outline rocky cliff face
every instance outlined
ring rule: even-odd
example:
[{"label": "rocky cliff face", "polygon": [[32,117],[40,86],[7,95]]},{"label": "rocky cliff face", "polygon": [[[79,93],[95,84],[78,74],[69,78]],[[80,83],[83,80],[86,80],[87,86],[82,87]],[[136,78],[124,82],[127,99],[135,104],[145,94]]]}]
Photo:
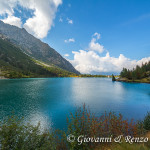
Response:
[{"label": "rocky cliff face", "polygon": [[79,73],[72,65],[72,64],[65,59],[57,52],[47,44],[36,38],[30,34],[23,28],[22,29],[12,25],[6,24],[1,21],[0,22],[0,34],[4,35],[6,37],[13,43],[20,47],[22,51],[31,56],[39,60],[51,65],[52,64],[57,66],[68,71],[79,74]]}]

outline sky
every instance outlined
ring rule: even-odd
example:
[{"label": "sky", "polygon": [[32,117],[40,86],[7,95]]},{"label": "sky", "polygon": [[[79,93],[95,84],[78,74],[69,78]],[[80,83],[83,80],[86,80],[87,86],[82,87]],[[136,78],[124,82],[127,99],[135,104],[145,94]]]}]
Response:
[{"label": "sky", "polygon": [[150,61],[150,0],[6,0],[8,1],[0,0],[0,19],[6,23],[17,26],[21,28],[25,28],[28,32],[48,44],[57,51],[65,58],[72,63],[75,68],[82,73],[101,74],[106,74],[111,72],[118,73],[125,67],[131,69],[137,65]]}]

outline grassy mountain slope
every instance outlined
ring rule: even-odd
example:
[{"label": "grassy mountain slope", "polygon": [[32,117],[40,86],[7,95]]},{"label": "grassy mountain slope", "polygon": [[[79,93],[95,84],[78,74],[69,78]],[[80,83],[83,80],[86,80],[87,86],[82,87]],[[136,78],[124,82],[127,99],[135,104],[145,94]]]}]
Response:
[{"label": "grassy mountain slope", "polygon": [[47,44],[36,38],[30,34],[24,29],[22,29],[18,28],[18,27],[3,23],[4,22],[0,21],[0,34],[4,35],[13,43],[21,48],[23,52],[24,52],[32,57],[39,60],[51,65],[52,64],[73,73],[79,74],[79,72],[74,68],[70,62],[69,62],[64,58],[57,52]]},{"label": "grassy mountain slope", "polygon": [[59,68],[53,65],[54,66],[45,65],[47,64],[40,63],[40,61],[39,60],[37,64],[37,60],[36,60],[22,52],[19,48],[6,39],[0,38],[0,76],[3,76],[9,78],[34,77],[54,77],[65,76],[69,76],[73,74],[65,70]]}]

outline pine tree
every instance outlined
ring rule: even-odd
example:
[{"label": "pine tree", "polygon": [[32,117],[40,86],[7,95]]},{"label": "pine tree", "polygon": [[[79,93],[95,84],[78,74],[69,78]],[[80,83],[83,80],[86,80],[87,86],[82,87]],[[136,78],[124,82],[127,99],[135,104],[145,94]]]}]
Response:
[{"label": "pine tree", "polygon": [[112,75],[112,81],[116,81],[116,80],[113,74]]}]

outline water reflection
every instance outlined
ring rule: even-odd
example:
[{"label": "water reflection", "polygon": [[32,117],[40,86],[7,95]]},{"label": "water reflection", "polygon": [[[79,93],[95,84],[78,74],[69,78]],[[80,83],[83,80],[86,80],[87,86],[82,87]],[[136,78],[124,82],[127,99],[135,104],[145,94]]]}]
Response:
[{"label": "water reflection", "polygon": [[34,126],[38,125],[38,123],[40,123],[40,127],[41,131],[44,131],[46,129],[51,129],[53,125],[53,123],[50,117],[45,114],[41,112],[35,112],[33,113],[34,112],[31,113],[27,116],[25,117],[23,123],[25,124],[29,123]]},{"label": "water reflection", "polygon": [[111,82],[111,80],[106,78],[107,79],[97,78],[82,78],[77,80],[75,78],[72,82],[72,91],[74,98],[74,104],[78,106],[80,106],[84,104],[88,105],[93,112],[98,114],[107,111],[107,112],[112,111],[116,112],[117,113],[122,113],[125,117],[130,119],[132,118],[136,119],[140,119],[144,117],[144,113],[145,115],[150,109],[150,100],[149,102],[150,96],[149,97],[148,94],[150,90],[150,86],[147,84],[139,84],[116,82]]},{"label": "water reflection", "polygon": [[[90,106],[90,107],[94,107],[94,109],[98,109],[105,110],[111,109],[112,110],[114,106],[114,105],[111,104],[119,104],[123,103],[126,91],[125,90],[121,83],[117,82],[110,82],[110,79],[104,78],[103,80],[99,78],[95,79],[96,78],[91,78],[89,81],[89,78],[82,78],[78,80],[74,79],[72,82],[72,92],[74,96],[74,103],[79,106],[80,106],[84,103]],[[110,107],[107,106],[109,105]]]},{"label": "water reflection", "polygon": [[69,114],[71,112],[75,110],[76,106],[80,106],[84,103],[90,107],[92,111],[98,115],[105,111],[113,111],[117,113],[121,113],[127,118],[132,118],[139,119],[143,118],[146,113],[150,110],[150,84],[135,84],[116,82],[112,82],[111,79],[105,78],[47,78],[43,79],[27,79],[5,80],[0,80],[0,120],[2,120],[12,113],[20,117],[24,117],[26,122],[30,121],[34,126],[40,121],[42,128],[50,128],[48,127],[57,128],[66,128],[66,118]]}]

